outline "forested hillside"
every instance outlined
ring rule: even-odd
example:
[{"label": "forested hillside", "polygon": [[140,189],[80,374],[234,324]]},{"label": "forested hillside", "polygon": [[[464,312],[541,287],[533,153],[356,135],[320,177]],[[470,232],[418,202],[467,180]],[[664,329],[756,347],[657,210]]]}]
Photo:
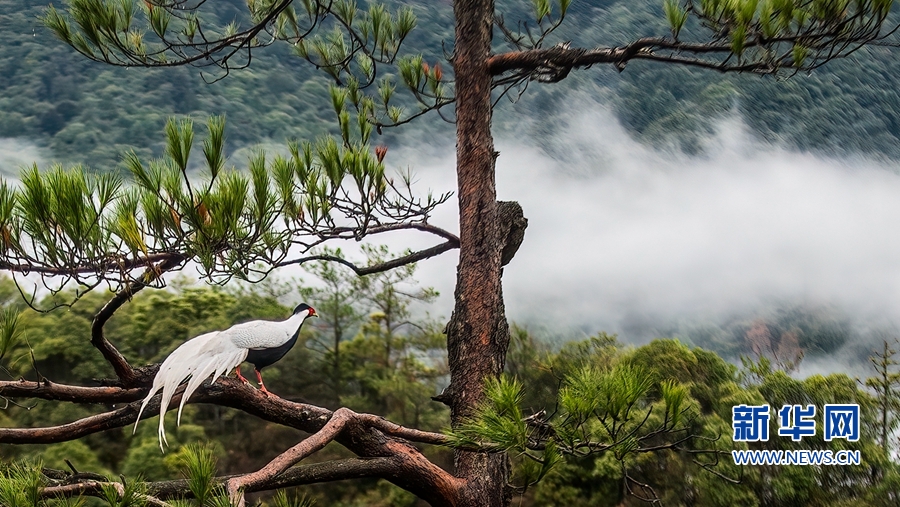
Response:
[{"label": "forested hillside", "polygon": [[[635,349],[604,333],[555,348],[536,340],[525,328],[515,328],[505,371],[523,387],[517,408],[525,417],[553,420],[560,391],[572,388],[571,375],[583,370],[621,380],[623,372],[639,372],[648,378],[647,393],[625,424],[637,424],[663,403],[661,392],[667,384],[684,387],[683,409],[692,433],[703,436],[680,451],[635,456],[620,463],[611,452],[574,454],[557,463],[542,481],[519,490],[514,505],[552,507],[613,507],[646,505],[625,479],[650,486],[665,505],[717,507],[752,506],[889,507],[900,497],[900,472],[879,439],[882,408],[894,402],[844,374],[815,375],[803,380],[793,379],[766,352],[738,368],[709,351],[666,338]],[[413,306],[427,304],[433,294],[414,283],[414,270],[359,279],[345,271],[322,264],[310,269],[328,284],[300,291],[324,318],[304,328],[303,343],[266,371],[267,387],[285,399],[381,414],[402,425],[434,431],[446,430],[447,409],[431,399],[446,385],[447,366],[440,324],[411,316]],[[301,432],[213,405],[190,404],[179,428],[168,414],[168,452],[161,454],[156,434],[157,416],[142,421],[133,436],[131,425],[61,444],[0,446],[0,459],[38,463],[51,470],[101,473],[113,477],[123,474],[130,481],[160,481],[184,472],[199,443],[216,459],[219,475],[257,469],[280,452],[285,442],[303,439]],[[280,318],[290,311],[278,297],[296,293],[293,284],[276,283],[225,290],[194,285],[181,278],[172,290],[141,294],[109,323],[108,334],[136,364],[159,361],[186,338],[248,319]],[[20,311],[20,337],[0,344],[0,364],[12,376],[71,384],[95,384],[94,378],[111,376],[112,371],[85,339],[93,314],[105,301],[100,292],[90,294],[70,311],[40,315],[22,308],[17,291],[7,279],[0,280],[0,300],[5,311]],[[731,406],[749,402],[777,405],[796,403],[858,403],[863,407],[861,440],[824,442],[820,432],[797,443],[775,436],[768,443],[731,443]],[[366,479],[301,487],[291,494],[319,505],[407,507],[426,505],[410,494],[384,481]],[[860,450],[863,466],[784,467],[735,467],[728,452],[733,448],[768,449]],[[106,408],[29,399],[27,404],[10,404],[0,415],[0,427],[45,427],[85,417]],[[63,507],[64,502],[14,503],[32,487],[20,469],[0,467],[0,501],[15,506]],[[527,486],[535,471],[523,454],[512,453],[515,486]],[[316,462],[346,457],[348,450],[333,443],[315,458]],[[441,447],[428,449],[430,458],[449,467],[453,453]],[[279,503],[268,494],[258,498],[273,507],[307,505]],[[888,408],[889,421],[895,421],[896,411]],[[106,504],[89,498],[89,506]],[[201,505],[188,500],[174,505]],[[648,424],[657,424],[657,411]]]},{"label": "forested hillside", "polygon": [[[309,138],[334,128],[330,109],[324,102],[329,80],[281,45],[253,52],[254,66],[207,85],[223,75],[191,68],[139,69],[116,68],[87,61],[52,36],[37,19],[48,3],[35,0],[0,0],[0,48],[0,137],[23,138],[49,148],[51,157],[62,162],[86,163],[98,171],[115,170],[124,150],[133,149],[140,155],[159,154],[163,143],[161,131],[167,116],[186,114],[201,118],[214,114],[226,114],[230,149],[294,138]],[[876,157],[900,157],[900,91],[893,85],[900,77],[900,61],[889,56],[890,48],[868,47],[855,52],[849,61],[837,61],[813,74],[796,79],[751,78],[636,62],[620,73],[608,68],[574,76],[554,87],[532,84],[516,105],[501,105],[495,118],[500,135],[522,135],[522,127],[512,109],[540,119],[523,133],[552,151],[548,138],[560,108],[576,105],[577,97],[591,96],[612,108],[626,127],[648,144],[662,146],[675,145],[690,152],[700,149],[702,136],[711,129],[711,117],[738,113],[761,138],[789,147],[830,152],[856,152]],[[558,40],[576,38],[586,44],[617,44],[637,36],[667,33],[660,1],[613,2],[606,0],[574,2]],[[409,47],[441,48],[440,41],[450,41],[450,5],[446,2],[412,2],[421,26],[446,26],[444,32],[413,31]],[[240,14],[240,0],[223,0],[215,13],[223,26]],[[516,7],[505,10],[508,24],[525,17],[522,2],[498,2]],[[439,120],[416,125],[443,136],[450,132]],[[403,130],[386,132],[392,142],[402,143]],[[494,45],[504,45],[498,35]],[[424,55],[436,60],[440,55]]]},{"label": "forested hillside", "polygon": [[[211,193],[221,159],[213,139],[205,147],[211,178],[206,194],[191,191],[187,123],[171,123],[166,179],[158,164],[145,171],[141,163],[166,150],[163,127],[168,117],[225,115],[229,162],[243,169],[245,148],[336,132],[334,112],[346,113],[343,92],[329,90],[329,80],[283,45],[252,51],[253,66],[225,74],[212,68],[128,69],[89,62],[56,39],[38,21],[47,0],[0,0],[0,66],[0,138],[39,144],[55,161],[125,174],[121,156],[132,149],[131,171],[145,192],[126,195],[110,220],[79,211],[95,204],[86,184],[50,171],[46,188],[35,171],[21,193],[2,187],[3,214],[27,207],[26,233],[43,234],[38,242],[62,268],[38,270],[5,224],[0,229],[0,247],[27,260],[5,267],[20,277],[70,275],[83,284],[37,293],[30,309],[11,277],[0,277],[0,375],[10,395],[0,396],[0,432],[36,428],[34,439],[0,447],[0,507],[140,506],[179,473],[190,481],[191,498],[166,498],[167,507],[222,505],[211,476],[255,471],[308,434],[227,402],[194,399],[178,428],[168,415],[169,445],[162,454],[154,416],[137,425],[95,426],[85,433],[38,444],[43,430],[119,409],[138,399],[31,399],[41,389],[144,390],[150,382],[131,384],[98,349],[120,351],[136,379],[191,337],[251,320],[285,318],[300,300],[315,307],[321,319],[304,324],[297,346],[265,372],[268,388],[283,399],[335,411],[322,424],[332,424],[341,406],[440,436],[440,440],[391,439],[410,456],[419,452],[444,473],[465,453],[503,459],[502,485],[517,506],[634,507],[648,502],[699,507],[767,506],[876,507],[898,505],[900,484],[895,433],[900,421],[895,329],[874,324],[863,330],[841,310],[814,302],[766,301],[713,322],[634,320],[656,339],[637,347],[595,328],[576,341],[548,332],[550,340],[537,339],[526,324],[494,327],[502,341],[493,373],[450,393],[451,371],[476,368],[446,347],[454,330],[449,304],[435,309],[436,291],[417,283],[415,263],[359,277],[350,271],[337,251],[321,247],[329,233],[307,228],[311,242],[282,243],[316,257],[273,262],[281,267],[302,265],[304,280],[270,277],[255,283],[240,282],[270,258],[239,264],[230,255],[241,250],[242,217],[270,224],[329,223],[326,175],[339,188],[345,175],[335,162],[313,167],[311,153],[273,161],[275,179],[269,181],[264,156],[251,169],[254,204],[244,207],[251,184],[232,173]],[[624,69],[605,68],[571,77],[553,87],[532,83],[517,101],[498,100],[493,135],[532,142],[553,156],[565,112],[580,108],[588,97],[608,107],[635,138],[655,148],[701,154],[718,118],[739,116],[759,139],[793,150],[893,159],[900,158],[900,66],[884,47],[867,47],[813,74],[792,79],[718,74],[633,61]],[[733,406],[742,405],[856,404],[863,413],[860,439],[825,439],[822,430],[800,442],[786,438],[734,443]],[[614,45],[643,35],[668,33],[660,0],[574,2],[557,42],[577,37],[583,45]],[[421,506],[426,502],[379,475],[359,475],[345,481],[302,486],[291,500],[266,493],[251,498],[253,506]],[[412,127],[389,129],[361,145],[354,174],[366,159],[380,172],[370,188],[356,181],[362,201],[385,193],[384,145],[453,146],[453,127],[433,117]],[[862,464],[853,466],[734,466],[731,449],[859,451]],[[413,2],[421,27],[406,44],[431,48],[426,64],[444,58],[452,24],[450,1]],[[843,350],[868,367],[873,343],[884,344],[880,370],[855,378],[840,372],[797,378],[803,357],[827,357]],[[41,487],[66,487],[82,479],[105,482],[120,476],[122,492],[110,490],[106,504],[98,498],[51,498]],[[372,241],[369,228],[433,227],[429,207],[397,226],[362,219],[358,234],[334,221],[332,238]],[[328,440],[296,468],[352,458],[360,464],[383,457]],[[141,205],[184,252],[157,252],[137,219]],[[102,273],[126,274],[146,260],[144,274],[120,280],[108,323],[99,317],[110,298]],[[125,254],[107,254],[87,243],[108,221]],[[294,173],[303,173],[303,196],[324,196],[295,207],[289,198],[268,199],[272,181],[292,199]],[[246,0],[218,0],[214,24],[224,27],[244,12]],[[442,401],[462,397],[476,385],[487,392],[458,417]],[[404,255],[365,242],[366,270]],[[528,2],[497,1],[506,23],[516,24]],[[504,225],[503,257],[524,229],[520,212],[517,229]],[[346,432],[347,441],[394,435],[380,425],[367,434]],[[261,235],[252,253],[275,252],[273,235]],[[53,240],[77,229],[75,255]],[[449,249],[468,245],[463,235],[441,230]],[[82,256],[102,268],[96,285],[86,276]],[[261,399],[263,395],[228,378],[215,385],[231,385]],[[45,211],[53,207],[75,211],[59,221]],[[457,294],[456,316],[474,301]],[[491,269],[501,270],[501,248],[496,248]],[[69,189],[52,194],[47,188],[60,180]],[[161,278],[173,264],[181,274]],[[135,293],[156,282],[167,286]],[[339,263],[306,262],[325,257]],[[214,277],[218,264],[228,276]]]}]

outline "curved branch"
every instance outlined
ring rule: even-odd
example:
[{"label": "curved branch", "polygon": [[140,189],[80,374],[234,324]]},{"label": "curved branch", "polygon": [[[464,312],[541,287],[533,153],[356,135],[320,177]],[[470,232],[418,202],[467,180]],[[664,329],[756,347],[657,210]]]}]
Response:
[{"label": "curved branch", "polygon": [[275,458],[262,468],[255,472],[231,479],[226,482],[226,490],[233,506],[244,507],[245,503],[244,495],[245,489],[251,486],[263,484],[271,480],[301,460],[320,450],[333,440],[343,431],[345,426],[353,421],[355,413],[347,408],[341,408],[336,411],[322,429],[281,454]]},{"label": "curved branch", "polygon": [[451,240],[430,248],[411,253],[383,263],[361,267],[341,257],[323,254],[307,256],[278,263],[273,267],[281,267],[294,264],[298,265],[317,260],[336,262],[348,267],[354,271],[358,276],[362,276],[382,272],[423,260],[439,255],[449,250],[454,249],[459,247],[459,242]]},{"label": "curved branch", "polygon": [[[323,448],[329,443],[336,440],[349,428],[361,429],[367,427],[373,427],[387,433],[428,440],[432,443],[446,444],[449,440],[443,435],[407,429],[379,417],[367,414],[358,414],[348,408],[340,408],[334,412],[326,424],[317,432],[275,458],[258,471],[238,477],[230,478],[225,485],[233,507],[245,507],[244,493],[272,481],[298,462]],[[395,458],[397,471],[402,472],[402,458],[418,460],[417,468],[427,474],[431,474],[435,486],[439,486],[438,491],[431,494],[438,493],[441,500],[452,504],[451,498],[458,484],[457,480],[422,458],[418,451],[412,452],[408,445],[389,445]],[[432,481],[424,481],[419,478],[399,475],[406,480],[421,481],[416,490]]]},{"label": "curved branch", "polygon": [[[249,493],[317,483],[374,477],[386,478],[392,474],[395,469],[399,468],[397,457],[376,457],[374,458],[354,458],[335,460],[292,467],[271,480],[247,486],[245,491]],[[156,497],[162,499],[189,497],[191,493],[186,480],[178,480],[152,483],[148,484],[148,490]],[[227,481],[241,475],[231,475],[215,478],[215,482],[223,484]]]},{"label": "curved branch", "polygon": [[452,242],[459,243],[459,237],[456,235],[442,228],[426,223],[413,222],[415,223],[410,223],[390,224],[370,227],[367,232],[370,234],[375,234],[384,232],[409,229],[413,229],[433,234]]},{"label": "curved branch", "polygon": [[90,274],[109,271],[126,271],[164,261],[174,255],[169,253],[154,253],[147,256],[131,258],[111,258],[93,263],[89,263],[67,267],[61,266],[41,265],[34,259],[28,258],[29,262],[19,263],[0,260],[0,270],[19,272],[24,274],[35,273],[60,276],[67,275]]},{"label": "curved branch", "polygon": [[[10,381],[0,383],[0,396],[37,398],[80,403],[102,403],[107,404],[131,402],[129,405],[62,425],[42,428],[0,428],[0,443],[15,444],[46,444],[71,440],[102,431],[134,424],[139,408],[139,402],[146,393],[145,388],[125,389],[117,387],[85,387],[56,384],[49,382]],[[239,409],[263,419],[313,433],[321,430],[334,414],[330,411],[317,406],[289,401],[281,398],[265,396],[255,389],[232,379],[222,378],[214,384],[204,383],[188,403],[210,403]],[[445,445],[449,442],[445,435],[403,427],[378,416],[353,413],[358,420],[384,434],[410,441],[436,445]],[[159,407],[158,395],[148,406],[142,418],[152,417]],[[169,409],[175,409],[181,396],[180,392],[174,396]]]},{"label": "curved branch", "polygon": [[[111,486],[115,488],[120,498],[125,496],[125,488],[123,484],[119,482],[106,482],[94,480],[89,480],[82,482],[46,487],[41,490],[40,496],[44,498],[64,498],[86,496],[104,497],[104,488]],[[151,495],[139,495],[144,504],[154,507],[171,507],[169,504]]]},{"label": "curved branch", "polygon": [[[386,470],[380,469],[385,478],[437,506],[451,506],[462,482],[430,461],[405,440],[439,444],[446,444],[444,435],[405,428],[373,415],[353,413],[343,408],[345,415],[354,414],[356,424],[344,425],[339,417],[332,426],[340,425],[344,430],[321,436],[341,444],[362,458],[390,457],[397,466]],[[191,403],[210,403],[235,408],[260,418],[313,433],[323,431],[335,414],[324,408],[266,396],[259,391],[230,378],[221,378],[214,384],[205,383],[191,398]],[[135,402],[121,408],[63,425],[46,428],[0,428],[0,443],[17,444],[35,443],[42,444],[73,440],[90,434],[134,424],[140,404]],[[123,396],[126,391],[116,388],[73,388],[96,391],[95,398]],[[253,488],[279,484],[279,477],[290,480],[291,475],[282,475],[255,482]],[[144,415],[148,417],[159,409],[159,395],[149,403]],[[181,396],[180,391],[173,398],[169,407],[172,411],[177,406]],[[319,444],[313,440],[304,446],[308,449]],[[325,473],[324,477],[342,478]]]},{"label": "curved branch", "polygon": [[147,372],[138,372],[130,365],[125,357],[105,338],[103,328],[106,323],[119,308],[138,292],[154,281],[160,278],[164,272],[175,267],[184,261],[184,256],[179,254],[169,254],[158,264],[151,264],[145,271],[139,281],[135,281],[127,285],[108,301],[94,317],[91,329],[91,344],[97,348],[114,369],[116,375],[126,387],[130,387],[151,381],[153,377],[147,378]]},{"label": "curved branch", "polygon": [[[353,458],[337,460],[292,467],[271,480],[248,486],[245,491],[249,493],[318,483],[375,477],[386,478],[401,467],[396,457],[377,457],[375,458]],[[102,494],[103,482],[89,479],[78,482],[69,482],[50,486],[42,490],[41,496],[45,498],[55,498],[87,495],[94,496]],[[152,482],[147,484],[148,500],[157,502],[172,499],[189,498],[193,496],[186,479],[179,480]],[[213,478],[215,484],[223,484],[230,479],[242,477],[238,474]],[[54,471],[54,475],[64,477],[68,474],[61,471]]]},{"label": "curved branch", "polygon": [[335,440],[348,425],[355,424],[369,426],[391,435],[405,438],[411,440],[445,446],[450,441],[445,435],[402,427],[381,417],[368,414],[360,414],[346,408],[340,408],[334,412],[330,420],[319,431],[278,456],[258,471],[238,477],[231,478],[228,482],[227,488],[233,499],[233,503],[242,504],[242,491],[256,491],[260,485],[267,484],[298,462],[321,449],[330,442]]}]

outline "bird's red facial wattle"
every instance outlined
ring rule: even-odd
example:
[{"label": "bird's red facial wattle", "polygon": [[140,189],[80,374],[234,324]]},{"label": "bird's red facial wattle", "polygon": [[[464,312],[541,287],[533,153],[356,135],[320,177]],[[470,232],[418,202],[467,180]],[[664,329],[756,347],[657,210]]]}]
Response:
[{"label": "bird's red facial wattle", "polygon": [[308,317],[310,317],[314,316],[318,317],[318,316],[315,310],[311,307],[308,310]]}]

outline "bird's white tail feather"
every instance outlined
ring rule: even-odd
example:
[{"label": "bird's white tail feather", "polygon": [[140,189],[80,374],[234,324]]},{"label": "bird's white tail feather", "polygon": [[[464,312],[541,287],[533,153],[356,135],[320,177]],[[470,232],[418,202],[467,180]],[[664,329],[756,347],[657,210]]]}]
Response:
[{"label": "bird's white tail feather", "polygon": [[177,415],[177,424],[179,426],[183,408],[189,398],[202,382],[212,374],[213,376],[211,382],[215,382],[218,377],[226,373],[231,369],[243,362],[247,355],[246,349],[236,349],[230,354],[217,354],[210,357],[206,356],[198,362],[202,363],[206,363],[204,367],[195,372],[188,383],[182,396]]},{"label": "bird's white tail feather", "polygon": [[[182,362],[184,358],[191,357],[195,355],[212,333],[206,335],[202,335],[197,337],[184,343],[177,348],[169,355],[161,365],[155,378],[151,389],[146,397],[143,401],[136,421],[133,433],[135,432],[144,410],[156,393],[161,389],[169,379],[177,375],[177,373],[172,371],[176,368],[177,363]],[[184,380],[190,373],[190,370],[178,381]]]},{"label": "bird's white tail feather", "polygon": [[191,339],[180,346],[168,356],[161,366],[149,393],[142,403],[135,426],[136,429],[142,413],[155,394],[162,388],[158,434],[161,449],[168,445],[164,428],[164,416],[179,385],[190,377],[192,377],[183,394],[178,413],[177,423],[180,424],[181,412],[186,401],[206,378],[215,373],[213,381],[224,373],[240,364],[246,358],[247,350],[239,348],[228,339],[222,340],[215,339],[221,332],[211,332]]}]

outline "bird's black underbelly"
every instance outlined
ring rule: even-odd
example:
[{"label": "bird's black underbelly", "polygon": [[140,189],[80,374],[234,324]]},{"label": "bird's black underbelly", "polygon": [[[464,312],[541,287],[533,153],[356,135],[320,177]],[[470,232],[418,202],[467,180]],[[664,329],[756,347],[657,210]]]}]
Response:
[{"label": "bird's black underbelly", "polygon": [[298,338],[299,333],[299,329],[294,334],[289,341],[282,345],[277,347],[261,349],[250,349],[245,361],[254,365],[257,371],[280,360],[295,344]]}]

